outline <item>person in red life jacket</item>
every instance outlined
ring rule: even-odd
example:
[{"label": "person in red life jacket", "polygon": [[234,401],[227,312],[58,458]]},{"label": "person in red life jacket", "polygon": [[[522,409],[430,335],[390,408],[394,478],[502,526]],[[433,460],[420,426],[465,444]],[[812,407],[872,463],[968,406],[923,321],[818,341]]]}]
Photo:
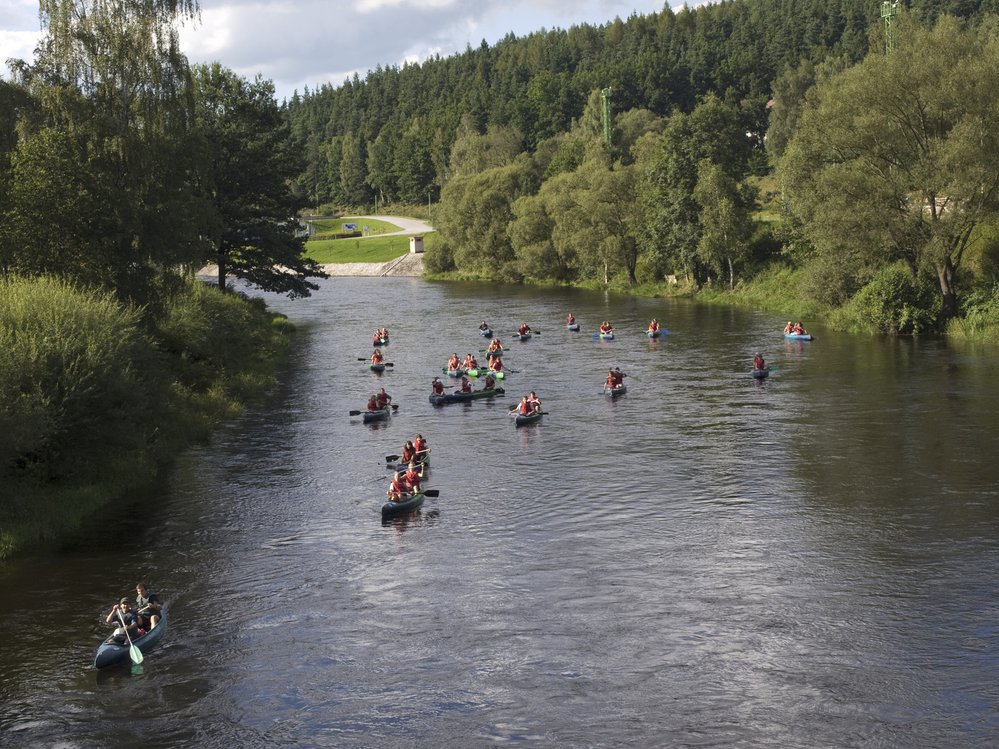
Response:
[{"label": "person in red life jacket", "polygon": [[487,349],[487,354],[496,352],[502,349],[502,343],[499,338],[494,338],[490,343]]},{"label": "person in red life jacket", "polygon": [[794,330],[794,326],[792,322],[788,321],[784,329],[784,333],[787,334],[793,334]]},{"label": "person in red life jacket", "polygon": [[501,372],[503,369],[503,365],[502,360],[500,356],[493,356],[489,361],[488,367],[490,371],[497,372]]},{"label": "person in red life jacket", "polygon": [[388,340],[389,336],[389,332],[387,328],[382,328],[380,331],[380,339],[384,340]]},{"label": "person in red life jacket", "polygon": [[426,457],[430,450],[427,442],[421,434],[416,434],[412,443],[416,453],[415,457],[422,460]]},{"label": "person in red life jacket", "polygon": [[407,485],[410,490],[415,493],[420,491],[422,479],[424,474],[422,467],[418,468],[415,462],[410,462],[404,476]]},{"label": "person in red life jacket", "polygon": [[575,324],[575,320],[574,315],[570,312],[567,316],[567,325],[571,325]]},{"label": "person in red life jacket", "polygon": [[459,369],[461,365],[461,361],[456,353],[453,353],[449,359],[447,363],[447,369],[450,371],[455,371]]},{"label": "person in red life jacket", "polygon": [[495,378],[491,375],[487,374],[484,381],[483,390],[493,390],[495,387]]},{"label": "person in red life jacket", "polygon": [[383,409],[391,403],[392,399],[386,392],[384,388],[381,388],[375,396],[379,409]]},{"label": "person in red life jacket", "polygon": [[522,399],[518,406],[518,413],[521,415],[529,415],[533,412],[533,408],[526,395],[522,397]]},{"label": "person in red life jacket", "polygon": [[368,411],[376,411],[380,409],[377,399],[377,395],[371,395],[366,407]]},{"label": "person in red life jacket", "polygon": [[649,324],[648,330],[651,332],[657,332],[661,329],[659,324],[656,318],[653,318]]},{"label": "person in red life jacket", "polygon": [[806,332],[802,325],[800,321],[795,323],[794,330],[794,335],[805,335]]},{"label": "person in red life jacket", "polygon": [[478,369],[479,368],[476,357],[472,353],[468,353],[463,361],[462,366],[464,368],[470,370]]},{"label": "person in red life jacket", "polygon": [[541,410],[541,402],[537,397],[535,392],[531,391],[527,397],[528,402],[531,406],[533,412],[537,412]]},{"label": "person in red life jacket", "polygon": [[766,367],[764,358],[762,357],[761,353],[757,352],[754,357],[753,363],[754,369],[758,370],[762,370]]},{"label": "person in red life jacket", "polygon": [[531,332],[531,328],[525,323],[521,324],[518,328],[519,335],[525,335]]},{"label": "person in red life jacket", "polygon": [[599,331],[603,334],[608,334],[613,332],[613,328],[608,321],[604,321],[599,327]]},{"label": "person in red life jacket", "polygon": [[412,461],[416,458],[416,450],[413,441],[407,441],[404,445],[400,459],[402,463],[408,463]]},{"label": "person in red life jacket", "polygon": [[409,498],[411,495],[408,484],[402,472],[396,471],[394,474],[387,492],[388,498],[393,501],[403,501]]},{"label": "person in red life jacket", "polygon": [[435,377],[432,383],[432,395],[444,395],[445,389],[443,384],[440,379]]},{"label": "person in red life jacket", "polygon": [[384,358],[382,352],[377,347],[373,352],[370,358],[370,364],[381,364]]},{"label": "person in red life jacket", "polygon": [[614,367],[615,387],[623,385],[623,380],[627,375],[621,371],[618,367]]},{"label": "person in red life jacket", "polygon": [[616,378],[612,368],[608,370],[606,378],[606,382],[605,387],[611,390],[615,385]]},{"label": "person in red life jacket", "polygon": [[472,386],[470,382],[467,377],[463,375],[461,378],[460,392],[465,393],[472,393]]}]

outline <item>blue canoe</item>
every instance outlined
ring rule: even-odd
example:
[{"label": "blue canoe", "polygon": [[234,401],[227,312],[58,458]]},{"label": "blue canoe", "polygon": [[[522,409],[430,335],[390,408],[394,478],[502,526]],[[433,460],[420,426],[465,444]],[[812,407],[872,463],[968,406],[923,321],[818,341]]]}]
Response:
[{"label": "blue canoe", "polygon": [[577,322],[569,324],[566,325],[567,330],[572,331],[577,331],[577,333],[580,329],[580,324]]},{"label": "blue canoe", "polygon": [[419,507],[423,504],[424,498],[423,492],[418,492],[411,495],[409,499],[396,501],[391,500],[384,503],[381,510],[382,517],[384,518],[406,513]]},{"label": "blue canoe", "polygon": [[391,406],[389,405],[382,409],[371,411],[366,411],[362,412],[363,423],[368,423],[387,419],[391,412]]},{"label": "blue canoe", "polygon": [[528,415],[517,414],[515,421],[516,426],[520,426],[530,424],[539,421],[543,414],[544,413],[539,411]]},{"label": "blue canoe", "polygon": [[480,333],[483,337],[488,338],[492,338],[493,336],[493,332],[491,329],[487,328],[485,329],[480,329]]},{"label": "blue canoe", "polygon": [[[127,641],[123,644],[118,644],[113,638],[109,638],[98,647],[95,654],[94,666],[99,669],[125,662],[130,662],[129,646]],[[167,628],[166,610],[161,610],[160,618],[156,626],[142,636],[131,641],[144,655],[157,645],[165,633]]]},{"label": "blue canoe", "polygon": [[769,367],[764,367],[766,368],[758,369],[754,368],[751,372],[752,377],[756,379],[764,379],[768,377],[770,372]]},{"label": "blue canoe", "polygon": [[614,332],[613,331],[606,333],[600,332],[592,334],[594,339],[610,340],[614,340]]},{"label": "blue canoe", "polygon": [[647,331],[648,337],[652,339],[660,337],[661,335],[665,335],[670,332],[666,329],[660,329],[656,331],[651,330]]},{"label": "blue canoe", "polygon": [[784,336],[785,339],[794,340],[798,340],[809,341],[814,340],[813,335],[807,333],[801,334],[785,333]]},{"label": "blue canoe", "polygon": [[378,373],[382,373],[385,369],[385,364],[377,364],[371,363],[373,364],[369,364],[369,369],[373,372]]}]

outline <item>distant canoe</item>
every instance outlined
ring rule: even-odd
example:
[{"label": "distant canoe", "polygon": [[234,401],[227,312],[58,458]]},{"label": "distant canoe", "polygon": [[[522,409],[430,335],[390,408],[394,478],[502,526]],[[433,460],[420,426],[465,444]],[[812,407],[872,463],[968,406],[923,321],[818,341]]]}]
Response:
[{"label": "distant canoe", "polygon": [[423,503],[425,495],[421,492],[417,492],[408,499],[396,501],[389,500],[382,505],[381,513],[383,518],[402,514],[413,510],[420,507]]},{"label": "distant canoe", "polygon": [[466,393],[458,392],[439,395],[433,394],[429,396],[429,402],[434,405],[442,405],[460,402],[468,402],[481,399],[491,398],[505,393],[504,388],[494,388],[490,390],[481,389]]},{"label": "distant canoe", "polygon": [[784,336],[785,339],[796,340],[810,341],[814,339],[813,335],[806,333],[801,334],[785,333]]},{"label": "distant canoe", "polygon": [[751,372],[752,377],[756,379],[764,379],[768,377],[770,372],[769,366],[761,369],[754,368]]},{"label": "distant canoe", "polygon": [[544,413],[540,411],[525,415],[518,413],[515,419],[516,426],[520,426],[530,424],[539,421],[543,414]]},{"label": "distant canoe", "polygon": [[375,373],[380,373],[384,372],[385,368],[385,364],[378,363],[380,364],[371,363],[368,368]]},{"label": "distant canoe", "polygon": [[580,329],[580,324],[577,322],[569,324],[566,325],[567,330],[572,331],[578,332]]},{"label": "distant canoe", "polygon": [[493,336],[493,332],[491,329],[487,328],[485,329],[480,329],[480,333],[483,337],[488,338],[492,338]]},{"label": "distant canoe", "polygon": [[391,406],[387,404],[384,408],[375,410],[367,410],[362,413],[363,423],[368,423],[387,419],[391,412]]},{"label": "distant canoe", "polygon": [[627,385],[622,384],[615,387],[607,388],[606,391],[612,399],[619,397],[627,392]]}]

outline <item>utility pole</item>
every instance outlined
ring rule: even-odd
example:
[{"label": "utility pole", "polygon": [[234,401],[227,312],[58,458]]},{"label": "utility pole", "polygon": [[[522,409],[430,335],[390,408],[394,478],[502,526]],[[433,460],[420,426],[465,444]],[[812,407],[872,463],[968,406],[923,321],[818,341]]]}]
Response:
[{"label": "utility pole", "polygon": [[886,55],[891,53],[894,48],[893,20],[898,13],[898,1],[884,0],[881,7],[881,16],[884,20],[885,42],[885,49]]}]

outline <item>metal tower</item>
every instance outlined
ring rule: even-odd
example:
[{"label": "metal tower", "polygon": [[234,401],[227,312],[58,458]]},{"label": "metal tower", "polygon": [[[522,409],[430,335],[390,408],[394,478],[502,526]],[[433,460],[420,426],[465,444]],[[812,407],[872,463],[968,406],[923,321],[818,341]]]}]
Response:
[{"label": "metal tower", "polygon": [[884,20],[885,38],[885,48],[886,54],[892,53],[894,46],[893,21],[898,12],[899,2],[896,0],[893,2],[889,0],[883,0],[881,8],[881,16]]}]

